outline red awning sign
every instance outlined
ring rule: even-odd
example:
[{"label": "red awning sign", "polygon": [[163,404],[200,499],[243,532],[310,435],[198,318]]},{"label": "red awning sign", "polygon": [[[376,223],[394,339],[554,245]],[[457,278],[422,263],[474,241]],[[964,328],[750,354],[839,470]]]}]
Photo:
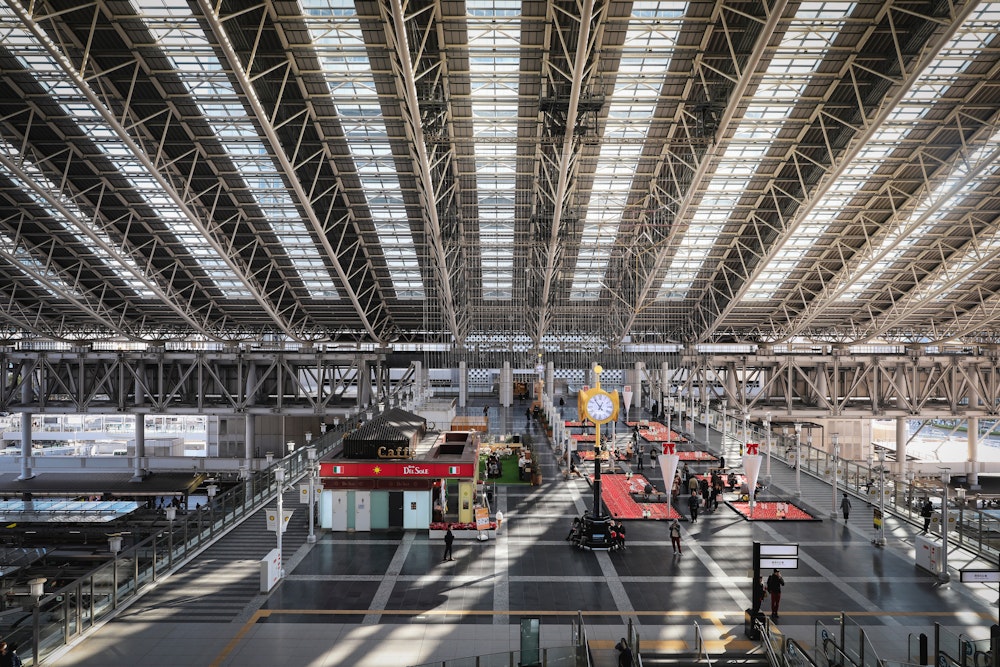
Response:
[{"label": "red awning sign", "polygon": [[351,461],[323,462],[320,467],[320,477],[331,478],[345,477],[354,478],[472,478],[474,471],[473,463],[431,463],[425,462]]}]

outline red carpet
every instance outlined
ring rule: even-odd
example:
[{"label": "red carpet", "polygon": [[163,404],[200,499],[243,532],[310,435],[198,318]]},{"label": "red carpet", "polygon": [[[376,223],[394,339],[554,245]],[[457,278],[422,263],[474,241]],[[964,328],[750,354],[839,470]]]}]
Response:
[{"label": "red carpet", "polygon": [[694,451],[678,451],[677,454],[680,461],[697,462],[718,462],[718,458],[707,451],[701,450],[696,450]]},{"label": "red carpet", "polygon": [[[749,512],[749,502],[741,501],[734,501],[725,503],[746,519],[752,521],[820,521],[818,519],[802,509],[787,501],[760,501],[755,503],[753,517],[748,516]],[[779,504],[786,508],[783,513],[779,511]]]},{"label": "red carpet", "polygon": [[577,442],[596,442],[596,434],[570,434],[571,439]]},{"label": "red carpet", "polygon": [[[641,493],[645,486],[649,483],[644,476],[637,474],[633,475],[629,483],[625,474],[601,475],[601,493],[602,499],[612,517],[625,520],[637,519],[666,520],[677,518],[684,519],[669,503],[647,503],[637,502],[631,497],[631,492]],[[588,478],[593,484],[593,476]],[[644,512],[648,512],[648,516],[644,516]]]}]

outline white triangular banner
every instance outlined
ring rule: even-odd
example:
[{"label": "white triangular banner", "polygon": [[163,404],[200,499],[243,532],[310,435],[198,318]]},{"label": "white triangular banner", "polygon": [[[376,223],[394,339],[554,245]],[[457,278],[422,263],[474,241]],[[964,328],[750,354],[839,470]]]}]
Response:
[{"label": "white triangular banner", "polygon": [[679,458],[678,454],[660,454],[658,460],[665,484],[667,497],[669,497],[672,492],[674,477],[678,466]]}]

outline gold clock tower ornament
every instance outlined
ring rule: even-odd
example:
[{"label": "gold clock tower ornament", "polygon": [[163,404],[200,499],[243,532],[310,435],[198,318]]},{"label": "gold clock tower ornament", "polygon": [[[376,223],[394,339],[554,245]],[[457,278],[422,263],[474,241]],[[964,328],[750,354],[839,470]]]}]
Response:
[{"label": "gold clock tower ornament", "polygon": [[600,375],[604,370],[599,364],[594,367],[594,372],[597,377],[595,387],[580,391],[578,395],[578,411],[581,416],[597,425],[604,424],[618,419],[620,406],[619,391],[607,392],[601,388]]}]

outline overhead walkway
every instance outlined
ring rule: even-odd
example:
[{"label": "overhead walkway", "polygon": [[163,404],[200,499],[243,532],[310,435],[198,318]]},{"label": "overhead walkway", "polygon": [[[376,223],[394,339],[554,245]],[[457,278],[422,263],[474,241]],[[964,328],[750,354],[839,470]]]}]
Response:
[{"label": "overhead walkway", "polygon": [[[257,597],[213,561],[232,563],[256,558],[272,544],[273,533],[233,532],[222,541],[239,540],[240,548],[203,554],[191,565],[206,572],[204,580],[193,574],[174,592],[155,601],[146,597],[77,646],[56,657],[59,667],[131,667],[135,665],[216,665],[401,666],[519,650],[519,621],[526,616],[540,618],[542,647],[570,645],[574,619],[583,617],[592,647],[609,658],[631,620],[650,654],[694,651],[691,623],[698,620],[709,652],[718,655],[753,651],[757,645],[744,636],[744,610],[748,607],[752,542],[797,543],[801,554],[799,569],[784,572],[787,584],[781,605],[780,632],[804,645],[813,647],[818,623],[834,625],[845,611],[864,628],[884,659],[907,660],[910,634],[933,634],[934,624],[979,638],[996,619],[997,587],[961,584],[955,571],[948,585],[914,565],[915,523],[890,519],[885,549],[872,544],[871,516],[859,498],[849,522],[830,519],[831,485],[802,473],[802,501],[824,519],[818,522],[748,522],[725,506],[682,527],[683,556],[673,557],[663,521],[628,521],[626,551],[609,553],[576,550],[565,541],[572,518],[586,509],[593,495],[584,479],[563,480],[548,445],[538,446],[544,484],[499,486],[493,507],[504,512],[504,526],[494,540],[456,540],[453,562],[441,562],[443,544],[422,532],[324,533],[315,544],[301,546],[284,582],[267,597]],[[185,617],[186,604],[224,591],[228,584],[242,589],[224,609],[201,608],[199,623]],[[499,418],[502,432],[524,429],[524,403],[501,409],[491,404],[491,422]],[[794,470],[772,459],[772,491],[794,494]],[[953,567],[991,566],[955,549],[948,560]],[[707,448],[721,448],[720,435],[712,430]],[[536,424],[528,431],[535,439],[544,438]],[[482,401],[467,414],[482,414]],[[726,459],[738,459],[738,446]]]}]

